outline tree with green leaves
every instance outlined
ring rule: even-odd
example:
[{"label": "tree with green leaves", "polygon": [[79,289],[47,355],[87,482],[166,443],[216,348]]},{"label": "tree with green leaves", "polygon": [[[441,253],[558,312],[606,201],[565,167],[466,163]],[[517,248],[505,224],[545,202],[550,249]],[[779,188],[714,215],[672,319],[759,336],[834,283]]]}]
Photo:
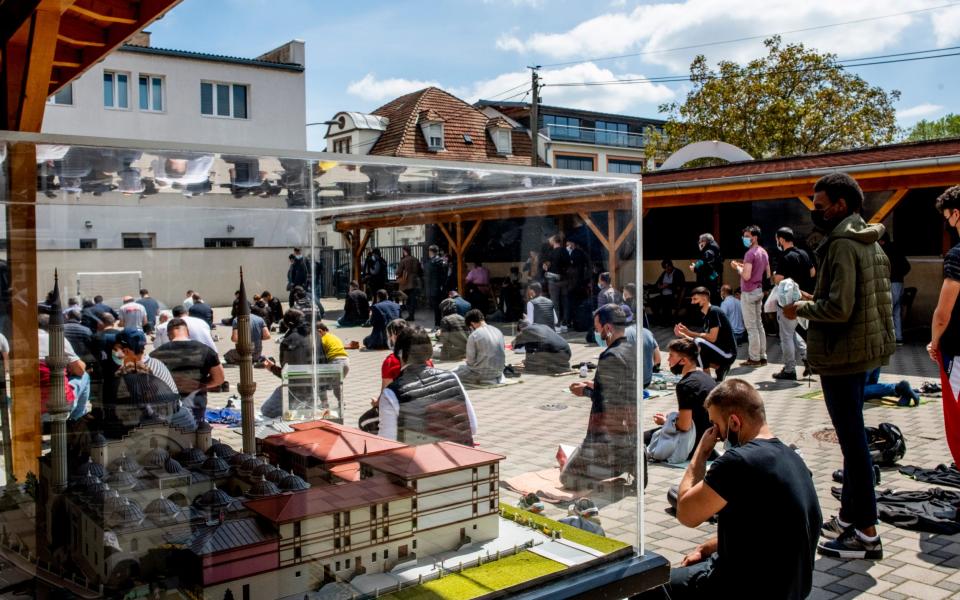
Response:
[{"label": "tree with green leaves", "polygon": [[743,65],[730,61],[721,61],[716,70],[710,68],[704,55],[699,55],[691,62],[690,73],[691,89],[683,103],[669,103],[660,106],[659,111],[669,116],[662,135],[652,132],[647,155],[661,159],[690,142],[718,140],[738,146],[757,159],[840,150],[892,142],[898,133],[894,103],[901,93],[872,86],[860,76],[847,71],[837,63],[836,55],[807,49],[803,44],[783,44],[778,36],[765,40],[767,55]]},{"label": "tree with green leaves", "polygon": [[907,141],[917,141],[932,140],[953,137],[960,137],[960,115],[951,113],[933,121],[921,120],[908,130],[906,138]]}]

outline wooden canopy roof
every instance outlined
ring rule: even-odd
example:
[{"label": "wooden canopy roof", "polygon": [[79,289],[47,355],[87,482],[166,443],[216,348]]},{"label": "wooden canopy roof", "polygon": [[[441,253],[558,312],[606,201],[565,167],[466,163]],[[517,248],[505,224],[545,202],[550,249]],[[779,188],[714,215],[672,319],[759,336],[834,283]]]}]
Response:
[{"label": "wooden canopy roof", "polygon": [[77,77],[134,34],[141,30],[177,4],[181,0],[0,0],[0,78],[4,86],[0,98],[0,129],[19,131],[40,131],[47,98]]}]

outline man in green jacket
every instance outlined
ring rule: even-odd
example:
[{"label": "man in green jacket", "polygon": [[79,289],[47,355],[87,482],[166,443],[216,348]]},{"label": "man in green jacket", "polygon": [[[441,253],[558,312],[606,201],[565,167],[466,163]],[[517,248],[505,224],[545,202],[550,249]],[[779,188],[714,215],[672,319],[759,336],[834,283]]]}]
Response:
[{"label": "man in green jacket", "polygon": [[844,475],[840,513],[822,526],[822,534],[826,539],[819,544],[818,551],[827,556],[876,560],[882,559],[882,544],[876,530],[877,513],[872,466],[862,414],[866,373],[887,363],[895,349],[889,262],[877,241],[885,233],[882,225],[868,225],[860,215],[864,195],[856,181],[847,174],[838,172],[823,177],[814,186],[813,224],[826,235],[815,252],[819,264],[817,284],[813,295],[805,294],[803,300],[783,308],[786,318],[800,317],[810,320],[808,332],[808,363],[820,375],[825,402],[838,438],[843,456]]}]

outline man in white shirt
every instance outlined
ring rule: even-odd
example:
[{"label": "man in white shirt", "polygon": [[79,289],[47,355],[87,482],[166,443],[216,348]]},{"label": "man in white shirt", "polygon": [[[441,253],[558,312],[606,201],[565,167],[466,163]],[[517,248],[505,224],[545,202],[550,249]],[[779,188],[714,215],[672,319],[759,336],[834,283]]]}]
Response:
[{"label": "man in white shirt", "polygon": [[122,320],[124,329],[134,329],[143,330],[145,325],[147,325],[147,315],[145,307],[140,304],[135,302],[132,296],[127,295],[122,298],[122,305],[119,312]]},{"label": "man in white shirt", "polygon": [[453,372],[426,366],[432,354],[432,343],[425,330],[408,328],[401,331],[396,342],[403,368],[399,376],[382,391],[379,400],[379,436],[411,444],[422,444],[445,440],[473,446],[473,437],[477,431],[477,420],[471,403],[460,381]]},{"label": "man in white shirt", "polygon": [[[186,322],[190,339],[203,343],[215,351],[219,352],[213,340],[210,327],[204,320],[197,318],[188,316],[185,309],[181,306],[177,306],[172,310],[173,317],[182,319]],[[164,337],[168,333],[164,330]],[[155,348],[158,345],[155,340]],[[163,324],[165,330],[167,325]]]}]

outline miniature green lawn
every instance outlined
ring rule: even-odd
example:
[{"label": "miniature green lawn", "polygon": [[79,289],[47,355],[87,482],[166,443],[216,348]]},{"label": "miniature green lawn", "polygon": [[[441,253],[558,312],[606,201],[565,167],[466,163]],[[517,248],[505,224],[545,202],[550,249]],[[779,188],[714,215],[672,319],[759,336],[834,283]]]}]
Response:
[{"label": "miniature green lawn", "polygon": [[383,597],[393,600],[468,600],[549,574],[562,571],[566,568],[563,564],[547,559],[528,551],[523,551],[518,554],[476,567],[466,569],[461,573],[446,574],[442,579],[433,580]]},{"label": "miniature green lawn", "polygon": [[560,531],[563,538],[607,554],[629,547],[630,544],[617,540],[596,535],[572,526],[559,523],[543,516],[534,514],[524,510],[501,503],[500,507],[504,518],[510,519],[515,515],[520,515],[548,528]]}]

